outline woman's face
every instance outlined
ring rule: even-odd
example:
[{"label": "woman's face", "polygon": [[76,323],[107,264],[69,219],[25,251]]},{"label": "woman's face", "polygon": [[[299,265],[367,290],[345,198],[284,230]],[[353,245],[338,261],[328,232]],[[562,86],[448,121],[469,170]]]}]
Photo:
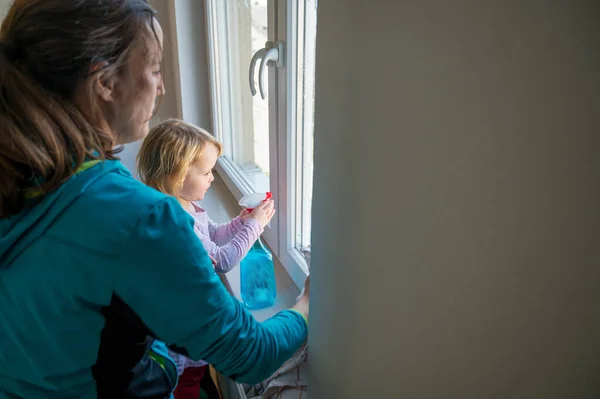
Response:
[{"label": "woman's face", "polygon": [[117,138],[117,144],[124,144],[142,139],[149,133],[149,122],[154,112],[157,96],[165,95],[165,90],[161,70],[163,39],[163,33],[160,25],[157,20],[153,18],[153,30],[150,25],[146,25],[147,32],[144,32],[142,36],[146,40],[139,40],[133,47],[126,70],[114,86],[114,101],[107,121]]}]

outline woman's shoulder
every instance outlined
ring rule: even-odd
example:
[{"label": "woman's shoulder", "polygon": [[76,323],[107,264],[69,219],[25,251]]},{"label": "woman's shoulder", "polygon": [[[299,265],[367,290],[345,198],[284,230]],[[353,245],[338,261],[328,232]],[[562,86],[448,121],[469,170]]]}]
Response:
[{"label": "woman's shoulder", "polygon": [[90,182],[86,186],[85,191],[86,195],[91,201],[106,202],[118,202],[123,205],[128,201],[134,201],[139,205],[146,203],[152,203],[162,200],[168,196],[146,185],[132,176],[128,169],[123,166],[120,162],[116,161],[111,162],[107,161],[105,165],[99,165],[90,171],[90,176],[81,176]]},{"label": "woman's shoulder", "polygon": [[174,198],[165,195],[145,185],[133,177],[121,164],[105,162],[79,173],[65,183],[56,191],[47,196],[36,208],[31,210],[29,218],[32,223],[43,224],[49,228],[40,232],[75,248],[84,248],[87,253],[94,253],[103,259],[119,257],[126,249],[130,242],[130,238],[144,226],[150,225],[160,229],[172,229],[176,226],[192,225],[189,217]]},{"label": "woman's shoulder", "polygon": [[133,177],[125,167],[118,163],[109,166],[104,170],[95,170],[96,176],[85,176],[90,180],[75,203],[73,211],[78,211],[98,220],[102,219],[115,224],[126,224],[134,222],[160,204],[168,204],[176,209],[180,208],[174,198],[164,194],[144,184]]}]

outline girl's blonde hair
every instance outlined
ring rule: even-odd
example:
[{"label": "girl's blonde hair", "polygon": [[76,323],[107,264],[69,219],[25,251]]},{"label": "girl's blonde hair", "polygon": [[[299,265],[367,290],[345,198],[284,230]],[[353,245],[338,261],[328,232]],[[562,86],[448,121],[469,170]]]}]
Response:
[{"label": "girl's blonde hair", "polygon": [[139,176],[144,183],[166,194],[177,196],[180,190],[191,165],[195,163],[202,154],[207,144],[213,144],[218,151],[219,157],[222,153],[222,145],[208,132],[196,126],[177,119],[168,119],[153,126],[145,139],[137,156],[137,167]]}]

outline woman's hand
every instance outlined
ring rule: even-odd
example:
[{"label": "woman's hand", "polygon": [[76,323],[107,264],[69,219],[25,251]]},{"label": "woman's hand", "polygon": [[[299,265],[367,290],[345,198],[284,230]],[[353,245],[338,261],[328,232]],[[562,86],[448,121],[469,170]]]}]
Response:
[{"label": "woman's hand", "polygon": [[298,300],[296,304],[292,309],[297,311],[303,314],[308,321],[309,311],[309,306],[310,284],[310,277],[309,275],[305,281],[305,285],[303,291]]},{"label": "woman's hand", "polygon": [[310,286],[310,275],[306,277],[303,293],[303,297],[304,295],[308,297],[309,296]]}]

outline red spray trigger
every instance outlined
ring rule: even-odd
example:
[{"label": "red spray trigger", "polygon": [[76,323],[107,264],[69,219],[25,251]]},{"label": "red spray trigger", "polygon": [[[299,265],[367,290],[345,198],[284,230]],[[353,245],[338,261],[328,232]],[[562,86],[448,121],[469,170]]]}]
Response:
[{"label": "red spray trigger", "polygon": [[249,212],[252,212],[255,207],[264,202],[272,198],[272,192],[265,192],[263,193],[255,193],[245,196],[239,201],[239,205],[244,208]]}]

